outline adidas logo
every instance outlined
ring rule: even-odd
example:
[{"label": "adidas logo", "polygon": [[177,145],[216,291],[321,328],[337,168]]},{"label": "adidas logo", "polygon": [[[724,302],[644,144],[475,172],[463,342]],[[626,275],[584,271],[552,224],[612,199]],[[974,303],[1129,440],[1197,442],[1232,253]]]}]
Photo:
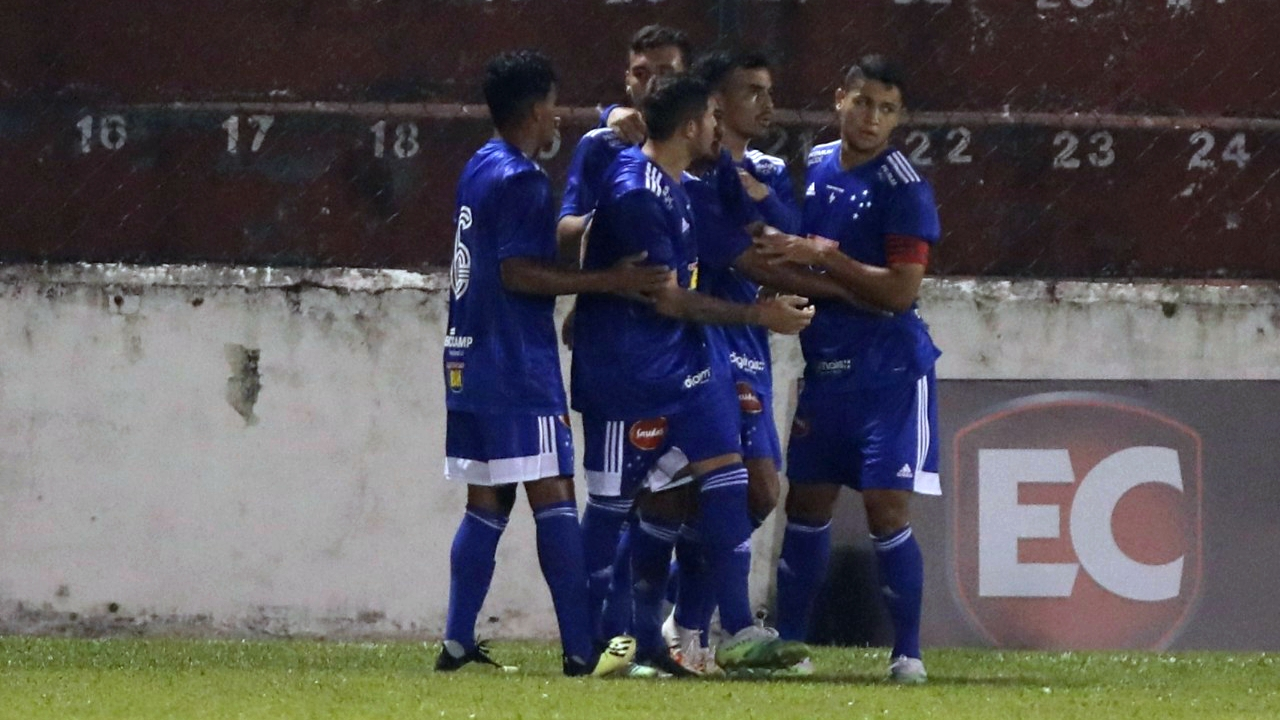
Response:
[{"label": "adidas logo", "polygon": [[896,474],[898,478],[913,478],[913,473],[909,465],[905,464],[901,468]]}]

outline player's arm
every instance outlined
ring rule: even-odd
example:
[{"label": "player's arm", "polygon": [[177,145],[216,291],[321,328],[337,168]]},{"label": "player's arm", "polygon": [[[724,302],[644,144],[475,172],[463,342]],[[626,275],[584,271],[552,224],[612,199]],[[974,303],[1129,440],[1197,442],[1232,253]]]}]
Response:
[{"label": "player's arm", "polygon": [[563,295],[587,293],[612,293],[632,297],[649,295],[660,291],[675,276],[671,270],[662,265],[644,264],[645,255],[640,253],[623,258],[608,269],[600,270],[582,270],[552,263],[532,257],[508,257],[501,261],[500,270],[503,286],[511,292],[539,295]]},{"label": "player's arm", "polygon": [[602,167],[604,158],[599,138],[589,133],[580,139],[571,158],[556,228],[558,256],[563,264],[580,264],[585,248],[583,242],[592,212],[598,201],[599,184],[607,166]]},{"label": "player's arm", "polygon": [[738,175],[744,189],[767,223],[786,232],[794,233],[799,231],[801,220],[800,211],[796,201],[792,184],[785,168],[782,168],[768,179],[768,183],[762,182],[745,169],[738,169]]},{"label": "player's arm", "polygon": [[617,105],[609,106],[602,114],[600,126],[612,128],[622,140],[632,145],[638,145],[644,142],[647,136],[647,127],[638,109]]},{"label": "player's arm", "polygon": [[860,262],[844,254],[835,241],[815,236],[801,237],[778,233],[759,236],[755,239],[756,248],[773,263],[792,263],[820,268],[846,291],[859,300],[867,302],[879,309],[899,313],[909,309],[917,298],[927,262],[928,244],[924,239],[899,236],[887,238],[889,260],[886,268]]},{"label": "player's arm", "polygon": [[585,248],[584,238],[590,215],[563,215],[558,221],[556,227],[557,252],[560,263],[566,265],[580,264]]},{"label": "player's arm", "polygon": [[793,295],[783,295],[761,300],[750,304],[733,302],[682,288],[673,281],[654,294],[654,308],[661,315],[701,324],[724,325],[758,325],[782,334],[796,334],[808,326],[814,316],[814,309],[806,298]]},{"label": "player's arm", "polygon": [[772,263],[770,257],[754,244],[742,251],[733,262],[733,267],[758,284],[786,292],[813,298],[831,299],[858,304],[861,300],[839,282],[830,276],[807,267],[789,263]]},{"label": "player's arm", "polygon": [[854,295],[878,308],[896,313],[907,311],[917,299],[927,264],[930,245],[940,237],[940,227],[932,191],[927,183],[919,182],[899,187],[888,199],[883,228],[887,266],[881,267],[860,262],[843,253],[835,241],[814,236],[804,237],[761,234],[754,242],[776,262],[790,262],[819,267]]},{"label": "player's arm", "polygon": [[562,295],[589,292],[613,292],[623,294],[655,292],[663,286],[671,274],[665,266],[642,265],[644,254],[635,254],[606,269],[587,271],[558,263],[551,239],[550,217],[552,210],[550,183],[542,173],[529,172],[507,179],[492,202],[497,253],[503,287],[512,292],[540,295]]}]

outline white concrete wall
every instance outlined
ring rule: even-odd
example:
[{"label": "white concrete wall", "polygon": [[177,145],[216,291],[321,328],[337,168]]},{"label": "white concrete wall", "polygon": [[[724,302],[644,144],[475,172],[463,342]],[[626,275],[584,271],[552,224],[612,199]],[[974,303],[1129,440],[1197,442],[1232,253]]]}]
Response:
[{"label": "white concrete wall", "polygon": [[[436,637],[442,628],[447,598],[448,552],[465,495],[442,481],[443,391],[438,368],[446,311],[443,277],[392,271],[306,271],[184,267],[78,266],[0,267],[0,632],[149,631]],[[1280,291],[1273,283],[1247,286],[1018,282],[951,280],[927,282],[921,306],[944,352],[939,375],[950,378],[1280,378]],[[482,635],[545,636],[555,633],[549,598],[539,575],[528,510],[520,506],[499,549],[499,572],[481,620]],[[778,387],[790,388],[801,367],[793,339],[775,342]],[[764,595],[773,529],[762,529],[755,593]],[[782,388],[775,413],[785,430],[792,401]]]}]

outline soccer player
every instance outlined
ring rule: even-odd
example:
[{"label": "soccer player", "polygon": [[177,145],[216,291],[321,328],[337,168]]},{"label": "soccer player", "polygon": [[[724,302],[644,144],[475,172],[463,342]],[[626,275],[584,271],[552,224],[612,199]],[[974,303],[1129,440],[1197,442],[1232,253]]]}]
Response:
[{"label": "soccer player", "polygon": [[636,256],[588,272],[557,264],[553,197],[548,176],[531,157],[552,141],[557,130],[555,73],[546,57],[530,50],[495,56],[485,69],[484,92],[497,133],[470,159],[459,181],[448,329],[443,362],[447,393],[446,478],[467,484],[467,508],[452,545],[448,620],[436,670],[452,671],[470,662],[497,665],[474,636],[475,624],[494,571],[496,547],[515,501],[517,484],[523,484],[535,518],[539,560],[553,600],[564,652],[564,672],[569,675],[604,674],[626,667],[635,648],[630,638],[619,639],[602,653],[595,652],[588,622],[587,585],[572,479],[573,451],[553,317],[555,295],[583,292],[653,292],[665,287],[671,273],[663,266],[638,266]]},{"label": "soccer player", "polygon": [[585,134],[579,141],[571,161],[557,226],[557,233],[566,255],[579,245],[601,193],[600,184],[607,169],[624,148],[642,143],[648,131],[638,109],[642,105],[651,79],[686,71],[691,53],[691,45],[686,35],[679,30],[656,24],[643,27],[633,35],[628,51],[628,64],[624,77],[626,93],[631,106],[611,105],[602,110],[599,127]]},{"label": "soccer player", "polygon": [[[588,224],[602,194],[605,173],[623,149],[644,142],[647,131],[638,109],[643,104],[651,80],[685,71],[692,50],[686,35],[679,30],[655,24],[643,27],[632,36],[628,52],[628,62],[624,77],[626,93],[632,107],[611,105],[602,112],[600,127],[585,134],[578,143],[571,161],[557,227],[562,256],[581,257]],[[592,612],[591,624],[598,636],[605,637],[630,632],[629,529],[611,562],[607,563],[600,556],[613,551],[611,547],[587,543],[588,565],[599,569],[589,578]],[[629,512],[614,503],[594,511],[611,513],[624,519]],[[566,344],[571,344],[574,312],[570,312],[563,333]]]},{"label": "soccer player", "polygon": [[653,305],[605,295],[579,296],[572,378],[573,407],[584,414],[585,460],[590,498],[582,524],[586,544],[609,550],[594,556],[597,563],[608,563],[632,500],[640,495],[637,524],[632,537],[633,623],[637,641],[637,661],[678,674],[661,636],[661,611],[671,554],[692,491],[697,490],[698,523],[723,628],[733,636],[719,647],[716,660],[724,668],[788,666],[807,654],[803,644],[781,641],[770,631],[755,625],[747,594],[751,529],[747,511],[747,474],[740,451],[735,388],[707,345],[703,324],[756,325],[794,334],[813,318],[804,298],[784,296],[753,303],[733,303],[696,292],[698,265],[689,200],[683,187],[686,170],[694,160],[718,155],[715,109],[705,84],[691,77],[677,76],[656,80],[642,108],[649,135],[643,147],[624,150],[609,170],[583,267],[600,268],[639,252],[675,271],[677,280],[653,296]]},{"label": "soccer player", "polygon": [[722,145],[737,166],[738,176],[764,221],[773,227],[788,233],[798,232],[800,225],[800,213],[785,160],[748,147],[751,142],[764,140],[769,135],[773,121],[772,74],[768,58],[762,53],[750,51],[737,52],[717,51],[700,57],[692,71],[709,84],[719,99],[721,108]]},{"label": "soccer player", "polygon": [[[835,300],[851,300],[850,293],[829,277],[795,266],[770,265],[753,247],[747,225],[763,220],[791,231],[799,228],[799,212],[783,160],[747,148],[750,140],[766,136],[772,119],[771,76],[767,60],[760,53],[718,51],[699,57],[691,72],[707,83],[720,110],[723,149],[717,161],[698,162],[694,176],[685,182],[695,220],[700,291],[733,302],[754,303],[764,283],[773,289]],[[725,420],[739,423],[744,462],[748,472],[748,512],[753,529],[759,527],[778,504],[781,448],[772,413],[772,375],[768,330],[757,326],[709,326],[708,338],[730,372],[739,402],[739,414]],[[662,630],[676,660],[694,672],[709,669],[711,657],[706,648],[707,627],[714,604],[710,601],[696,528],[684,526],[677,543],[678,579],[674,609]]]},{"label": "soccer player", "polygon": [[841,140],[816,147],[809,154],[801,237],[764,236],[756,242],[776,259],[819,268],[882,313],[819,300],[815,321],[800,335],[806,366],[788,448],[787,465],[790,488],[786,502],[787,523],[777,577],[778,629],[784,638],[805,639],[813,603],[826,571],[830,550],[829,528],[834,504],[841,486],[860,490],[878,562],[884,598],[894,625],[890,678],[907,684],[926,680],[919,639],[924,563],[910,524],[909,503],[912,493],[940,495],[934,363],[939,354],[915,305],[931,247],[940,239],[940,226],[931,187],[889,141],[904,112],[903,77],[898,69],[879,56],[867,56],[849,70],[835,94]]}]

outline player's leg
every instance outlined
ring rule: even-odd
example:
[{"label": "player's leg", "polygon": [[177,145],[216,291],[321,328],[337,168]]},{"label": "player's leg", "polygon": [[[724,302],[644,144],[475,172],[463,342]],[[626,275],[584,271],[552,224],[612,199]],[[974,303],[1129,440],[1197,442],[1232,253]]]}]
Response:
[{"label": "player's leg", "polygon": [[698,488],[698,527],[722,627],[731,637],[717,648],[717,662],[726,670],[756,667],[784,667],[797,660],[793,655],[807,656],[808,650],[804,645],[783,643],[772,631],[755,625],[748,593],[748,582],[751,560],[751,525],[747,502],[748,473],[742,461],[739,422],[724,422],[739,415],[736,393],[732,384],[708,383],[682,411],[672,419],[672,443],[687,456],[689,469]]},{"label": "player's leg", "polygon": [[824,403],[802,393],[792,425],[787,458],[788,489],[785,503],[786,523],[782,548],[777,569],[776,590],[777,627],[782,638],[794,640],[807,639],[813,607],[826,575],[830,552],[830,525],[833,508],[843,483],[857,473],[859,455],[854,433],[850,431],[845,405],[839,398],[822,398]]},{"label": "player's leg", "polygon": [[900,682],[924,682],[926,676],[921,657],[919,633],[924,577],[923,557],[910,523],[910,501],[912,493],[939,494],[936,443],[932,442],[937,430],[934,376],[930,373],[913,382],[876,390],[876,399],[865,404],[876,409],[871,421],[876,424],[868,436],[877,440],[868,443],[862,481],[863,500],[877,558],[884,599],[894,626],[891,677]]},{"label": "player's leg", "polygon": [[627,423],[620,420],[610,420],[584,416],[584,464],[587,476],[588,500],[582,516],[581,527],[585,566],[588,578],[589,624],[596,639],[603,643],[602,615],[610,590],[620,535],[632,511],[632,499],[622,494],[622,475]]},{"label": "player's leg", "polygon": [[515,501],[515,485],[495,487],[468,485],[466,510],[455,534],[450,553],[450,592],[444,644],[435,668],[444,671],[454,670],[470,662],[476,662],[497,666],[488,656],[487,649],[477,642],[475,635],[476,622],[490,587],[496,563],[496,549]]},{"label": "player's leg", "polygon": [[665,599],[673,550],[689,511],[691,487],[687,482],[677,487],[643,494],[638,501],[637,520],[631,532],[632,626],[637,642],[637,661],[671,674],[683,675],[682,668],[671,661],[666,644],[661,634],[662,610]]},{"label": "player's leg", "polygon": [[633,635],[632,620],[633,607],[632,576],[632,541],[637,528],[636,512],[634,507],[629,517],[622,527],[610,570],[607,594],[601,616],[601,636],[608,637],[626,634]]}]

